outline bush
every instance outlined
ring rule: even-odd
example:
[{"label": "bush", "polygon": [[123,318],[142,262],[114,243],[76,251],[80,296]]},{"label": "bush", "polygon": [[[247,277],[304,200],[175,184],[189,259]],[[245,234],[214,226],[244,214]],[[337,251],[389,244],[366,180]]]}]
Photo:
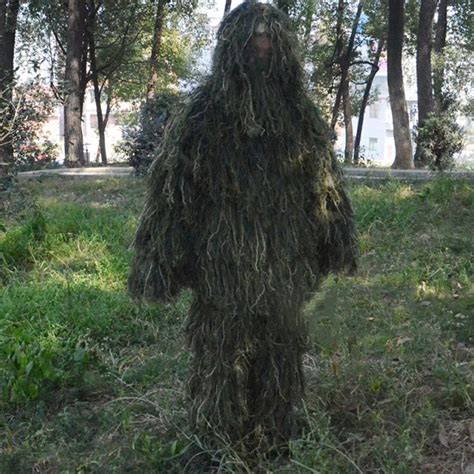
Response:
[{"label": "bush", "polygon": [[47,139],[41,138],[41,130],[44,123],[54,110],[54,99],[43,87],[32,84],[18,86],[13,89],[11,105],[6,108],[6,120],[12,132],[4,139],[13,144],[13,171],[23,171],[48,168],[54,163],[57,156],[57,146]]},{"label": "bush", "polygon": [[22,171],[35,170],[47,168],[54,166],[57,155],[57,145],[48,140],[39,141],[29,144],[19,144],[14,146],[15,156],[15,166],[17,171]]},{"label": "bush", "polygon": [[421,166],[427,166],[434,170],[442,171],[450,169],[454,167],[454,155],[463,149],[463,130],[457,123],[454,114],[449,112],[443,112],[439,114],[430,114],[422,126],[417,130],[416,139],[418,147],[417,151],[418,161]]},{"label": "bush", "polygon": [[147,173],[148,169],[152,162],[157,148],[161,141],[167,121],[170,115],[179,102],[180,98],[177,94],[166,92],[158,95],[152,100],[144,104],[141,109],[138,116],[138,123],[125,128],[124,133],[124,138],[117,148],[120,153],[124,155],[129,163],[135,170],[137,175],[143,175]]}]

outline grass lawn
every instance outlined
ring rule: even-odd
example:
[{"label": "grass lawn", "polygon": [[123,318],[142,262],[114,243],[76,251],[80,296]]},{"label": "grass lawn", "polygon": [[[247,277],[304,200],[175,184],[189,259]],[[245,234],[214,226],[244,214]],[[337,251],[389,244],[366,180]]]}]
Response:
[{"label": "grass lawn", "polygon": [[[130,256],[128,249],[143,202],[144,182],[130,178],[91,180],[46,179],[21,183],[0,215],[0,473],[34,473],[183,472],[181,456],[191,442],[200,443],[187,432],[185,388],[189,357],[184,345],[182,331],[191,295],[184,292],[174,305],[134,305],[124,291]],[[262,459],[262,472],[309,473],[439,473],[474,472],[474,306],[472,286],[474,191],[469,183],[440,179],[433,182],[413,185],[390,181],[376,184],[354,183],[351,193],[356,210],[362,256],[357,276],[329,278],[306,308],[312,347],[304,359],[307,381],[306,397],[300,413],[302,433],[292,441],[290,461],[278,465]],[[230,449],[212,453],[222,472],[251,472]]]}]

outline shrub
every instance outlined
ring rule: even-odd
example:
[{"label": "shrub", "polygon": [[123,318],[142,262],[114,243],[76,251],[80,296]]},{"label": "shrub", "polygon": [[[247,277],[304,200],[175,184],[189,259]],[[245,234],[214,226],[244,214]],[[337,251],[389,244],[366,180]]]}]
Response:
[{"label": "shrub", "polygon": [[422,126],[417,131],[416,137],[418,148],[417,153],[421,166],[427,166],[434,170],[443,171],[453,168],[455,154],[461,151],[463,146],[463,130],[457,123],[454,114],[449,112],[443,112],[438,114],[430,114]]},{"label": "shrub", "polygon": [[41,87],[30,84],[28,85],[15,87],[13,91],[13,98],[11,107],[14,112],[12,116],[8,118],[11,128],[11,135],[9,139],[13,145],[13,167],[14,171],[23,171],[35,169],[41,169],[52,165],[57,157],[57,146],[50,141],[41,137],[41,129],[43,124],[51,114],[54,108],[54,101],[50,94]]},{"label": "shrub", "polygon": [[14,146],[15,154],[15,166],[18,171],[22,171],[42,169],[54,165],[57,155],[57,145],[48,140],[44,140],[29,144],[19,144]]},{"label": "shrub", "polygon": [[146,174],[155,154],[155,150],[161,142],[166,124],[170,115],[179,102],[180,97],[176,94],[168,92],[158,95],[152,100],[144,104],[139,112],[137,124],[124,128],[124,138],[117,148],[127,159],[129,163],[135,170],[137,175],[142,175]]}]

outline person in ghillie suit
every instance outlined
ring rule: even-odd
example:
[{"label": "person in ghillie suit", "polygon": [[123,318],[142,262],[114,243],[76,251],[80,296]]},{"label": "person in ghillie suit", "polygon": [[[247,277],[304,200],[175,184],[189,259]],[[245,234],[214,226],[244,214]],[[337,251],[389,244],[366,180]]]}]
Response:
[{"label": "person in ghillie suit", "polygon": [[193,359],[189,383],[191,427],[199,434],[215,436],[246,452],[287,442],[293,428],[292,411],[301,399],[303,391],[302,357],[307,336],[301,308],[318,287],[322,277],[332,271],[353,270],[356,264],[356,242],[351,206],[343,187],[341,172],[335,158],[328,128],[305,90],[304,74],[296,52],[297,47],[286,16],[271,5],[247,2],[233,10],[220,25],[211,74],[193,93],[169,126],[151,170],[148,196],[134,241],[135,254],[129,278],[129,290],[133,296],[150,300],[171,300],[183,287],[192,289],[194,297],[187,325],[187,336]]}]

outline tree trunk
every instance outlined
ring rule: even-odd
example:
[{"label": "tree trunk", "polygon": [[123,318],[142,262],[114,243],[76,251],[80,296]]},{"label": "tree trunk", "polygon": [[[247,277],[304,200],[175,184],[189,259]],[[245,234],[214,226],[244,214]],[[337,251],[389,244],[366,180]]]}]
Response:
[{"label": "tree trunk", "polygon": [[95,34],[95,4],[94,0],[90,0],[91,14],[89,25],[88,34],[89,52],[91,68],[91,74],[93,85],[96,108],[99,139],[99,148],[102,165],[107,166],[107,158],[105,136],[105,127],[102,110],[101,101],[101,90],[99,85],[99,81],[97,65],[94,32]]},{"label": "tree trunk", "polygon": [[344,162],[347,164],[351,164],[352,160],[354,145],[354,141],[352,121],[352,110],[349,91],[349,82],[347,78],[342,94],[343,106],[344,117],[345,135],[345,141]]},{"label": "tree trunk", "polygon": [[431,58],[433,21],[436,8],[437,0],[422,0],[420,8],[417,41],[417,56],[416,60],[417,80],[418,110],[418,126],[421,127],[427,117],[433,110],[433,96],[432,75]]},{"label": "tree trunk", "polygon": [[442,89],[444,78],[443,51],[446,44],[447,24],[447,14],[448,0],[440,0],[438,10],[438,17],[435,29],[435,38],[433,47],[435,59],[435,67],[433,71],[433,84],[434,100],[437,111],[442,111],[444,106],[443,104]]},{"label": "tree trunk", "polygon": [[338,20],[337,29],[339,27],[337,43],[340,45],[335,48],[340,52],[338,61],[340,66],[340,70],[341,78],[333,108],[331,124],[332,129],[334,129],[337,122],[337,118],[339,113],[340,104],[346,89],[349,90],[349,72],[351,60],[353,55],[355,38],[359,24],[365,0],[360,0],[353,23],[350,37],[346,48],[343,46],[344,38],[343,40],[342,18],[340,20],[339,16],[343,16],[344,12],[344,4],[343,0],[339,0],[338,11]]},{"label": "tree trunk", "polygon": [[369,99],[373,81],[376,75],[379,70],[379,65],[380,57],[384,47],[385,42],[383,38],[379,40],[378,46],[376,51],[371,69],[366,85],[360,107],[357,128],[354,146],[354,156],[353,161],[356,166],[359,162],[360,156],[360,145],[362,134],[364,120],[366,107]]},{"label": "tree trunk", "polygon": [[396,153],[395,160],[391,167],[399,169],[414,169],[412,150],[411,136],[404,88],[402,64],[402,56],[404,25],[404,0],[389,0],[388,37],[387,55],[388,65],[388,85],[393,124],[393,129]]},{"label": "tree trunk", "polygon": [[88,56],[89,48],[88,39],[86,35],[87,25],[89,18],[84,23],[84,32],[82,44],[82,53],[80,73],[80,89],[79,96],[81,111],[81,116],[82,118],[87,86],[89,79],[87,72],[88,60]]},{"label": "tree trunk", "polygon": [[[344,0],[338,0],[337,14],[336,33],[336,38],[334,50],[331,67],[334,68],[335,65],[341,65],[341,58],[343,54],[344,42],[343,22],[344,12]],[[336,125],[339,113],[340,99],[340,86],[343,80],[342,75],[342,71],[340,71],[341,75],[341,78],[337,93],[333,107],[332,112],[331,127],[334,131]],[[331,94],[334,89],[332,84],[329,93]],[[332,75],[335,76],[336,75],[333,71]]]},{"label": "tree trunk", "polygon": [[[416,60],[417,82],[418,123],[418,128],[423,127],[425,121],[429,114],[433,112],[434,108],[431,58],[432,44],[433,21],[437,3],[437,0],[421,0],[419,16],[417,40],[417,55]],[[415,167],[422,167],[424,161],[421,144],[417,140],[417,146],[414,159]]]},{"label": "tree trunk", "polygon": [[65,161],[66,166],[71,167],[83,166],[84,162],[82,124],[82,116],[81,111],[82,107],[81,94],[81,60],[83,56],[84,25],[85,21],[85,0],[69,0],[68,5],[68,18],[67,49],[65,79],[66,93],[64,109]]},{"label": "tree trunk", "polygon": [[[110,114],[111,110],[112,99],[112,95],[111,94],[107,94],[106,107],[105,113],[103,116],[103,125],[104,135],[105,137],[105,132]],[[101,153],[100,148],[101,150],[100,143],[96,154],[96,160],[95,158],[96,163],[99,163],[101,157]]]},{"label": "tree trunk", "polygon": [[232,3],[232,0],[226,0],[225,4],[224,13],[224,17],[230,12]]},{"label": "tree trunk", "polygon": [[16,30],[19,4],[19,0],[0,0],[0,115],[0,176],[7,173],[9,168],[13,162],[13,146],[11,138],[10,125],[12,107],[14,74],[14,51]]},{"label": "tree trunk", "polygon": [[155,16],[154,34],[153,41],[152,50],[150,58],[150,71],[147,86],[147,94],[146,96],[147,102],[154,98],[157,92],[158,74],[158,63],[161,50],[161,46],[166,9],[165,8],[167,0],[158,0]]}]

